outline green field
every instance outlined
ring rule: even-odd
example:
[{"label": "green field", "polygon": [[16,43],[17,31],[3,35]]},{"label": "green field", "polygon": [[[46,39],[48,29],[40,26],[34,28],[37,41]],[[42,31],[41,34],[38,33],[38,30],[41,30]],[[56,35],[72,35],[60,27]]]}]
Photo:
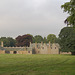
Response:
[{"label": "green field", "polygon": [[5,55],[0,54],[0,75],[75,75],[75,56],[71,55],[29,55],[15,54],[3,54]]}]

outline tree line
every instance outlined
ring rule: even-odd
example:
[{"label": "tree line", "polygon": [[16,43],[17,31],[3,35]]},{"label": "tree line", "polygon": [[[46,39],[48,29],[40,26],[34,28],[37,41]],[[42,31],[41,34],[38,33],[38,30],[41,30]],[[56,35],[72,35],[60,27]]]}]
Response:
[{"label": "tree line", "polygon": [[42,35],[38,35],[34,36],[30,34],[24,34],[26,35],[21,35],[17,36],[14,40],[12,37],[2,37],[1,36],[0,41],[3,41],[4,45],[4,47],[11,47],[15,46],[13,47],[18,46],[18,47],[22,46],[20,47],[27,46],[29,47],[30,46],[30,42],[33,43],[37,42],[38,43],[42,43],[40,42],[47,43],[50,41],[52,43],[58,42],[58,37],[57,39],[56,35],[52,34],[50,34],[46,37],[48,38],[44,37],[40,36]]}]

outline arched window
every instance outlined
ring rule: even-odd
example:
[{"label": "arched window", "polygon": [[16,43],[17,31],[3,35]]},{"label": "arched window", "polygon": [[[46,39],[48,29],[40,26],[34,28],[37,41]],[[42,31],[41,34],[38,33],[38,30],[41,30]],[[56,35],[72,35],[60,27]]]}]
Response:
[{"label": "arched window", "polygon": [[15,54],[17,54],[17,51],[12,52]]}]

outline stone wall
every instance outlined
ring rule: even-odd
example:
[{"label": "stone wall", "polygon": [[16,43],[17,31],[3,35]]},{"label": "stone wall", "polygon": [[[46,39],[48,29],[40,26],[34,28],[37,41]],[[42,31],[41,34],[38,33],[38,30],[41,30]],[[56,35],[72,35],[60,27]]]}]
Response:
[{"label": "stone wall", "polygon": [[55,45],[57,44],[52,44],[51,49],[51,54],[59,54],[59,48]]},{"label": "stone wall", "polygon": [[5,51],[5,53],[10,54],[32,54],[32,48],[28,47],[4,47]]},{"label": "stone wall", "polygon": [[0,50],[0,54],[5,54],[5,50]]},{"label": "stone wall", "polygon": [[[30,43],[30,47],[4,47],[5,51],[5,53],[10,54],[59,54],[59,47],[54,43],[55,44],[50,44],[50,41],[49,43],[45,44],[47,43]],[[2,50],[0,53],[3,53]]]},{"label": "stone wall", "polygon": [[35,43],[35,50],[36,54],[59,54],[59,46],[58,48],[57,44],[53,43],[55,44],[49,44],[51,43],[47,44],[43,43],[45,44],[42,43]]},{"label": "stone wall", "polygon": [[71,52],[60,52],[60,54],[71,54]]}]

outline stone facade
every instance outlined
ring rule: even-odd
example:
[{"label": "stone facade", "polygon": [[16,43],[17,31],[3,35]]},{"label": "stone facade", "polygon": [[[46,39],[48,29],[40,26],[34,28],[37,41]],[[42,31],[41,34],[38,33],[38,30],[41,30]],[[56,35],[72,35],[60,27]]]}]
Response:
[{"label": "stone facade", "polygon": [[59,45],[57,43],[51,44],[50,45],[50,41],[49,43],[45,44],[47,43],[34,43],[29,46],[33,48],[32,49],[34,53],[32,54],[59,54]]},{"label": "stone facade", "polygon": [[6,55],[7,54],[32,54],[32,48],[28,47],[4,47]]},{"label": "stone facade", "polygon": [[0,50],[0,54],[5,54],[5,50]]},{"label": "stone facade", "polygon": [[30,43],[30,47],[3,47],[3,42],[1,43],[2,45],[0,47],[0,54],[67,54],[71,54],[71,52],[61,52],[59,53],[59,44],[55,43],[51,44],[50,42],[46,44],[47,43],[41,43],[43,42],[39,43]]},{"label": "stone facade", "polygon": [[60,52],[60,54],[71,54],[71,52]]},{"label": "stone facade", "polygon": [[10,54],[59,54],[59,45],[56,43],[51,44],[50,42],[46,44],[47,43],[41,43],[43,42],[39,43],[30,43],[30,47],[3,47],[3,41],[1,46],[5,49],[4,50],[0,50],[0,54],[7,54],[5,53]]}]

